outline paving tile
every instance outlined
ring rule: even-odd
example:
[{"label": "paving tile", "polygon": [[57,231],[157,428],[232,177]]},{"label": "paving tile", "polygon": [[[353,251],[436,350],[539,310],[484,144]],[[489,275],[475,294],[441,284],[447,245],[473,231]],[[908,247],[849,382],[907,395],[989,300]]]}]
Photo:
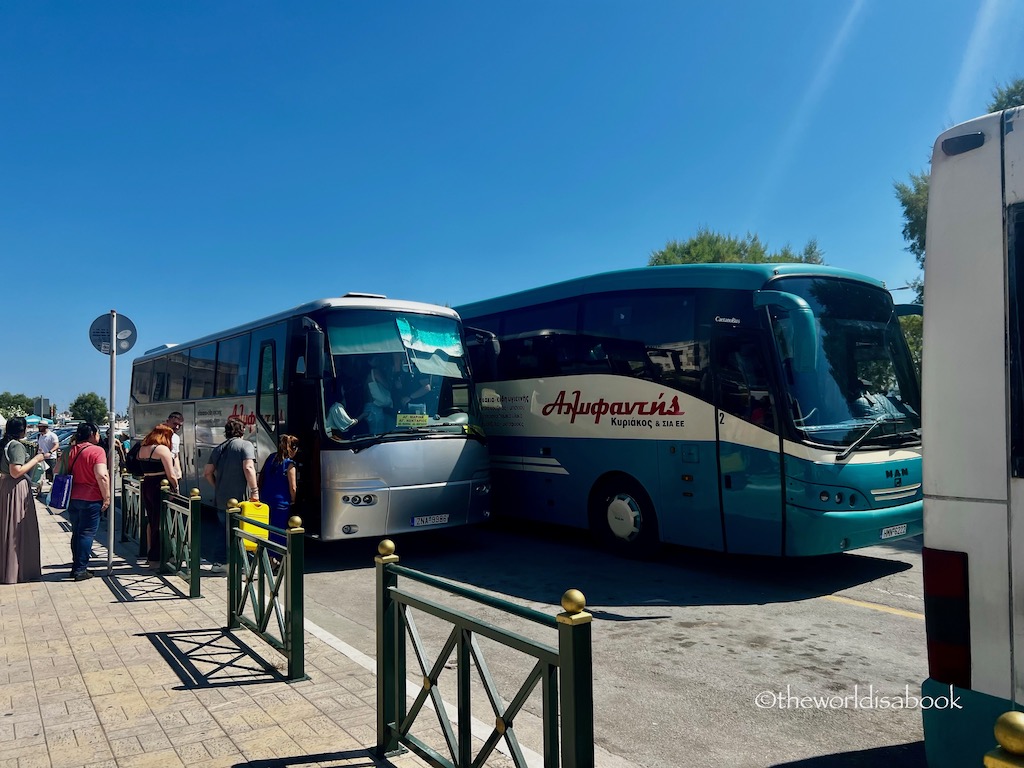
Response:
[{"label": "paving tile", "polygon": [[[288,663],[250,631],[223,634],[225,589],[212,584],[202,600],[182,599],[183,581],[161,578],[135,565],[134,548],[128,563],[117,563],[110,585],[100,578],[77,583],[66,578],[69,533],[60,526],[62,515],[39,514],[45,572],[62,578],[3,589],[0,599],[0,768],[173,768],[177,766],[225,768],[256,760],[277,760],[296,767],[322,765],[367,768],[423,768],[424,762],[408,754],[386,762],[374,761],[376,677],[315,638],[307,636],[306,667],[311,679],[289,684],[278,679]],[[95,568],[102,570],[105,554],[97,541]],[[179,657],[171,664],[160,650],[164,645]]]}]

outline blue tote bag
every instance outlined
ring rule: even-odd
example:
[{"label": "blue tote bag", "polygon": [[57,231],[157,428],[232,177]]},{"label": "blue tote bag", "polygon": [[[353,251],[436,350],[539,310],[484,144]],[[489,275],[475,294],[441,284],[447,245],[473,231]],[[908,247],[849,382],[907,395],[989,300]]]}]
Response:
[{"label": "blue tote bag", "polygon": [[49,508],[67,509],[71,496],[73,475],[72,477],[73,466],[82,451],[80,450],[68,468],[68,473],[55,475],[50,492]]}]

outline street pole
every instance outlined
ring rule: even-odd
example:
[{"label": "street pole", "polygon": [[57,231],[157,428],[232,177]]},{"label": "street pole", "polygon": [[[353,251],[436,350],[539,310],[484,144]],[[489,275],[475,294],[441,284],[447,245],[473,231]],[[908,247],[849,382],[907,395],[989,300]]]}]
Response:
[{"label": "street pole", "polygon": [[110,347],[110,410],[108,416],[108,449],[107,463],[109,479],[109,502],[107,514],[108,526],[108,544],[107,575],[111,577],[113,566],[115,514],[114,495],[115,484],[114,479],[114,441],[116,437],[114,430],[116,378],[117,330],[117,314],[115,310],[111,310]]}]

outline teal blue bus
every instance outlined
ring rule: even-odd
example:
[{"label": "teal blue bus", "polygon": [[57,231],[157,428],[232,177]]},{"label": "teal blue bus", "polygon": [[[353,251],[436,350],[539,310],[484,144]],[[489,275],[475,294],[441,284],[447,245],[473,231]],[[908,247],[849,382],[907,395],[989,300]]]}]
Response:
[{"label": "teal blue bus", "polygon": [[482,422],[490,453],[494,512],[538,523],[552,523],[588,529],[611,548],[643,554],[663,542],[731,553],[783,556],[806,556],[840,552],[918,535],[922,529],[920,383],[890,295],[882,282],[844,270],[806,264],[708,264],[649,267],[591,275],[455,308],[481,342],[471,350]]}]

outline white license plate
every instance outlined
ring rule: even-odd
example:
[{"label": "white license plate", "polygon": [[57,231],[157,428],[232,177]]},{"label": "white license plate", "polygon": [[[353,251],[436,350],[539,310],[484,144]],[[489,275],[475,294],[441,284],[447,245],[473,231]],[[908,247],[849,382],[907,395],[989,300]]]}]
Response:
[{"label": "white license plate", "polygon": [[412,526],[416,527],[420,526],[424,526],[444,524],[448,523],[449,519],[449,515],[447,514],[422,516],[412,518]]},{"label": "white license plate", "polygon": [[880,539],[886,539],[904,535],[907,533],[907,524],[903,524],[899,525],[884,528],[881,530]]}]

